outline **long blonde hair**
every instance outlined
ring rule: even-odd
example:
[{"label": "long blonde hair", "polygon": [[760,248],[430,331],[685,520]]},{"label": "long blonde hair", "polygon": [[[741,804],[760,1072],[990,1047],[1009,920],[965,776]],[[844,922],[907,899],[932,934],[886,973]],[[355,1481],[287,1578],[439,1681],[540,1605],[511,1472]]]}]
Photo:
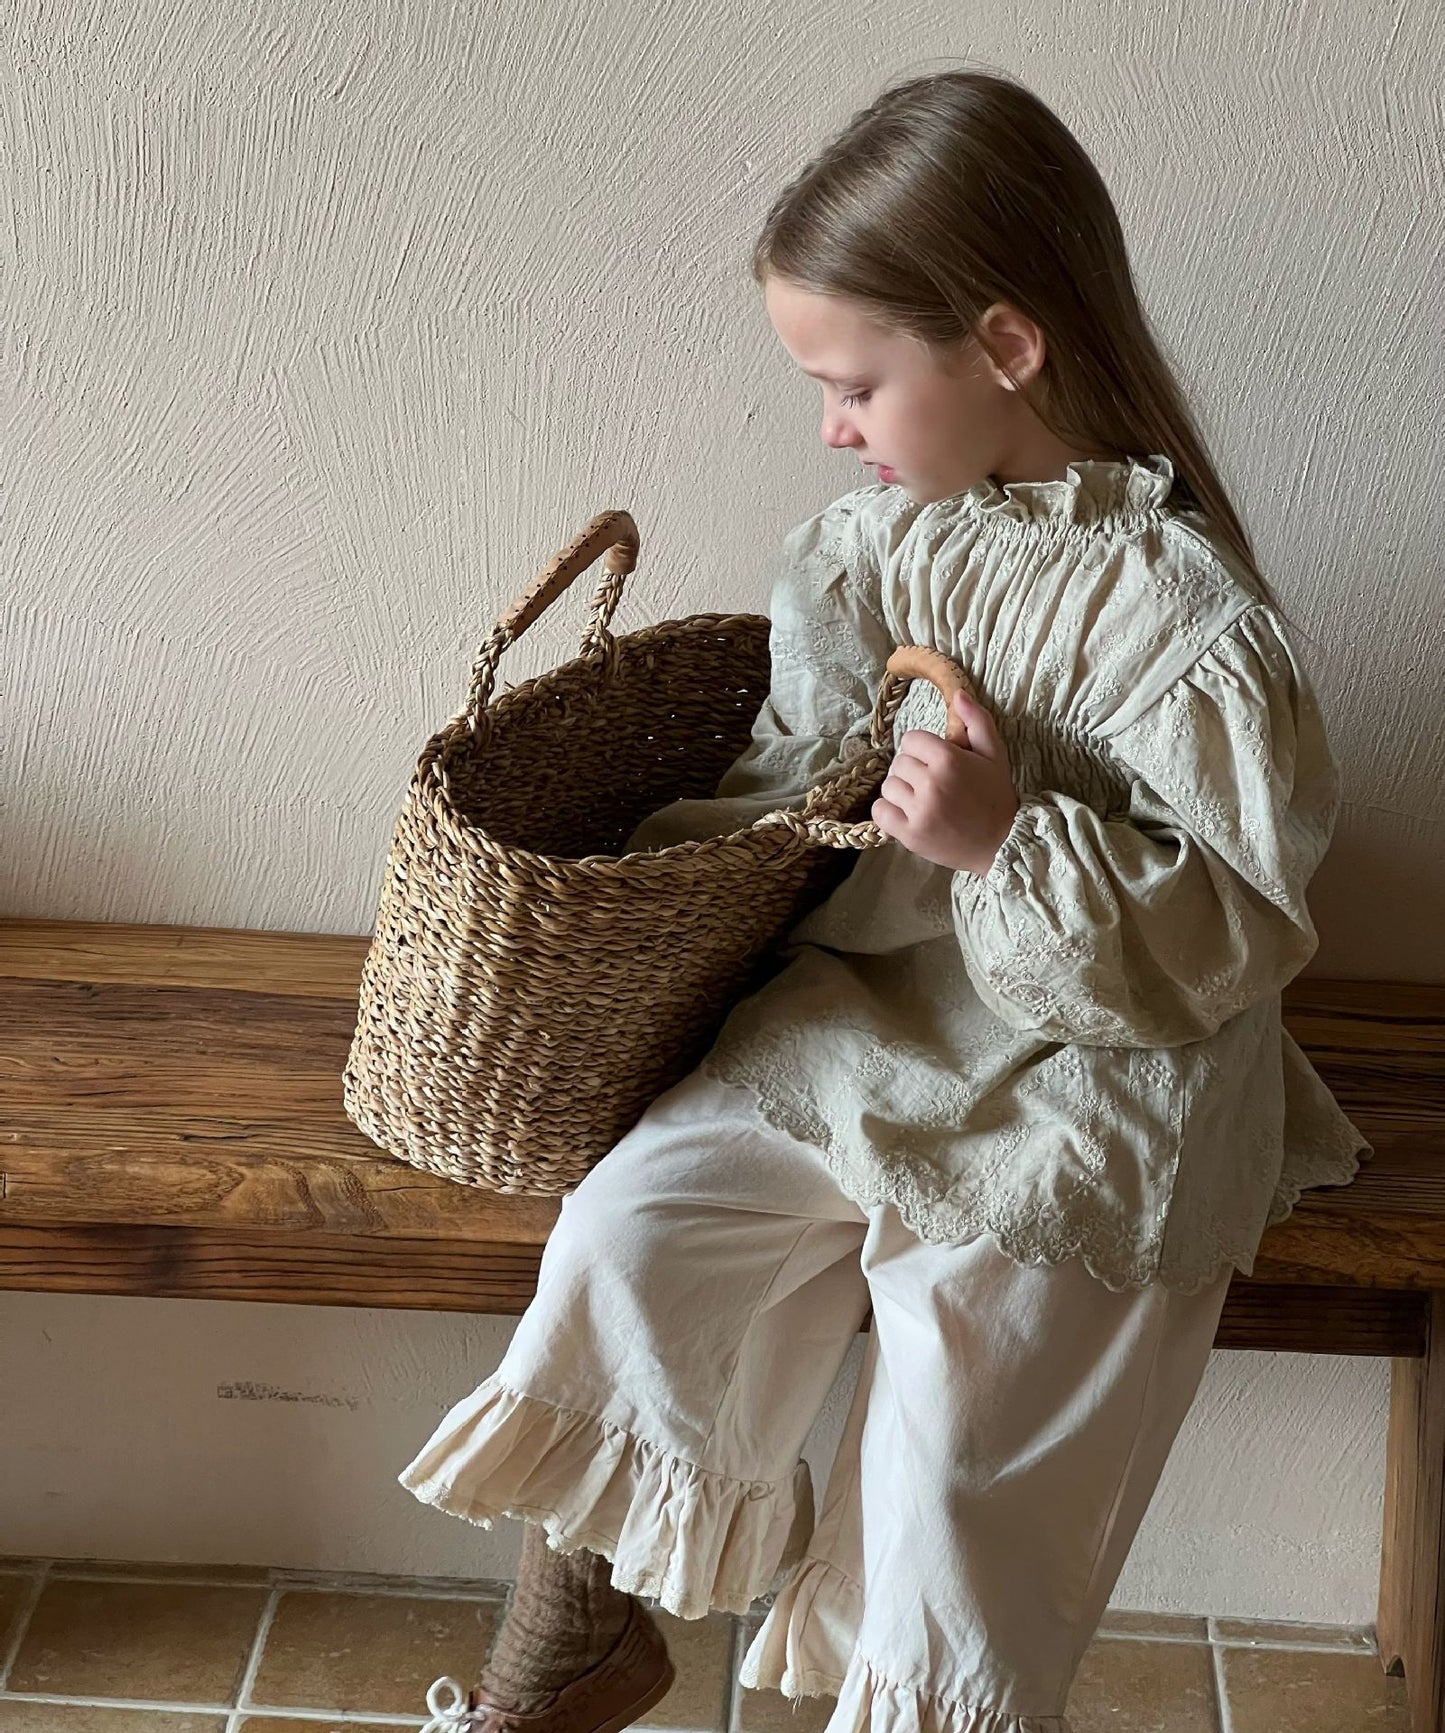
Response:
[{"label": "long blonde hair", "polygon": [[994,353],[975,324],[994,301],[1006,301],[1037,322],[1048,340],[1045,367],[1024,393],[1053,433],[1107,459],[1166,455],[1174,466],[1181,502],[1199,511],[1266,601],[1276,601],[1261,575],[1251,539],[1222,482],[1192,413],[1139,302],[1117,213],[1100,173],[1064,123],[1035,94],[1001,74],[961,68],[897,83],[859,113],[777,196],[754,248],[751,272],[761,285],[771,273],[812,291],[855,298],[880,324],[937,346],[952,345],[972,332]]}]

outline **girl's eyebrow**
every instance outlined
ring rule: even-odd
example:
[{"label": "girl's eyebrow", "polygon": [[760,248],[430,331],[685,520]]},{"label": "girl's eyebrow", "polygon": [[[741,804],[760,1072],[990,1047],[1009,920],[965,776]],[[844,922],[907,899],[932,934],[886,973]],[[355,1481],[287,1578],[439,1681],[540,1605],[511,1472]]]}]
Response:
[{"label": "girl's eyebrow", "polygon": [[851,376],[835,377],[813,371],[805,368],[804,373],[822,382],[836,385],[855,384],[860,382],[861,376]]}]

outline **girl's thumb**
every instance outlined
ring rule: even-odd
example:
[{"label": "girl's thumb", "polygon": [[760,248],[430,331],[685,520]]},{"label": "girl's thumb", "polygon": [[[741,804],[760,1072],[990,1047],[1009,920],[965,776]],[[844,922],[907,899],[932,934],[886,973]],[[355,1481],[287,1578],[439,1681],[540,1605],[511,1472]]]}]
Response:
[{"label": "girl's thumb", "polygon": [[951,708],[966,723],[968,731],[968,748],[986,758],[994,758],[1002,755],[1002,743],[989,712],[965,692],[960,691],[954,695]]}]

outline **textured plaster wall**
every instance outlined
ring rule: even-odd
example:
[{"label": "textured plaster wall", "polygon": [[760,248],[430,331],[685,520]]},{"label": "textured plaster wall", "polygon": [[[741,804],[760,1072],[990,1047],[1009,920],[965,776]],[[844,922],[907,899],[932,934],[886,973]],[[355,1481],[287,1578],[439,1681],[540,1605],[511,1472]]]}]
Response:
[{"label": "textured plaster wall", "polygon": [[[0,901],[8,913],[359,932],[369,927],[389,827],[422,739],[459,706],[474,645],[557,547],[606,505],[634,511],[644,551],[617,626],[713,607],[763,607],[779,536],[861,473],[818,443],[815,394],[778,349],[744,264],[770,194],[818,140],[891,78],[972,58],[1020,72],[1075,126],[1115,191],[1146,300],[1190,385],[1320,683],[1345,777],[1347,805],[1314,898],[1326,973],[1442,978],[1439,600],[1443,37],[1432,5],[1111,0],[872,4],[871,0],[449,4],[436,0],[303,0],[198,8],[170,0],[10,0],[0,22]],[[33,1550],[320,1558],[381,1568],[466,1569],[478,1537],[404,1504],[364,1516],[400,1440],[464,1386],[511,1326],[485,1321],[15,1296],[1,1298],[7,1460],[31,1464],[0,1492],[0,1535]],[[1384,1366],[1219,1354],[1129,1569],[1132,1604],[1367,1618],[1378,1542]],[[573,652],[585,621],[585,584],[532,630],[502,674],[515,682]],[[217,1396],[244,1382],[302,1393],[362,1389],[359,1407]],[[131,1375],[143,1348],[164,1337],[187,1347]],[[115,1490],[115,1438],[135,1445],[123,1496]],[[320,1490],[329,1519],[299,1522],[295,1502]],[[296,1477],[289,1459],[320,1440],[327,1455]]]}]

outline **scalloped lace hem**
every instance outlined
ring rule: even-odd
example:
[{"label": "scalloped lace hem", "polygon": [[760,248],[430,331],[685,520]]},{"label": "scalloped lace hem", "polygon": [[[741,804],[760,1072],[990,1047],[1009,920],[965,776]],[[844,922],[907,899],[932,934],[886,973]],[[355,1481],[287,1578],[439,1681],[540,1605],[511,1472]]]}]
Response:
[{"label": "scalloped lace hem", "polygon": [[651,1598],[680,1618],[699,1619],[713,1609],[745,1614],[800,1558],[813,1526],[813,1493],[809,1466],[800,1459],[790,1483],[735,1479],[687,1462],[675,1453],[595,1415],[558,1407],[507,1387],[494,1375],[451,1409],[415,1460],[397,1478],[419,1500],[486,1529],[499,1516],[541,1523],[554,1552],[594,1551],[612,1561],[612,1584],[623,1592]]},{"label": "scalloped lace hem", "polygon": [[909,1169],[858,1161],[821,1118],[761,1090],[745,1066],[733,1067],[715,1047],[697,1067],[718,1081],[747,1092],[762,1115],[777,1129],[820,1150],[843,1193],[863,1208],[891,1205],[911,1232],[927,1242],[959,1244],[986,1235],[1009,1260],[1026,1267],[1056,1267],[1075,1258],[1112,1293],[1158,1284],[1183,1295],[1195,1295],[1216,1282],[1226,1265],[1249,1276],[1264,1229],[1289,1216],[1304,1189],[1349,1183],[1374,1151],[1346,1121],[1336,1137],[1306,1157],[1298,1157],[1279,1179],[1262,1227],[1256,1210],[1234,1219],[1171,1220],[1167,1206],[1155,1222],[1141,1221],[1138,1234],[1121,1228],[1114,1219],[1073,1219],[1028,1214],[1015,1200],[999,1194],[975,1194],[964,1200],[924,1195]]},{"label": "scalloped lace hem", "polygon": [[1364,1162],[1373,1158],[1373,1148],[1350,1129],[1335,1143],[1280,1175],[1263,1226],[1256,1230],[1252,1224],[1212,1221],[1194,1225],[1189,1257],[1176,1259],[1167,1269],[1166,1285],[1177,1291],[1192,1295],[1208,1284],[1222,1265],[1229,1264],[1246,1276],[1252,1274],[1260,1240],[1266,1230],[1291,1214],[1304,1190],[1348,1184],[1357,1175]]},{"label": "scalloped lace hem", "polygon": [[1356,1177],[1365,1162],[1372,1160],[1375,1152],[1367,1142],[1342,1141],[1313,1165],[1282,1177],[1269,1210],[1266,1226],[1271,1226],[1287,1217],[1293,1210],[1305,1190],[1323,1186],[1347,1184]]}]

